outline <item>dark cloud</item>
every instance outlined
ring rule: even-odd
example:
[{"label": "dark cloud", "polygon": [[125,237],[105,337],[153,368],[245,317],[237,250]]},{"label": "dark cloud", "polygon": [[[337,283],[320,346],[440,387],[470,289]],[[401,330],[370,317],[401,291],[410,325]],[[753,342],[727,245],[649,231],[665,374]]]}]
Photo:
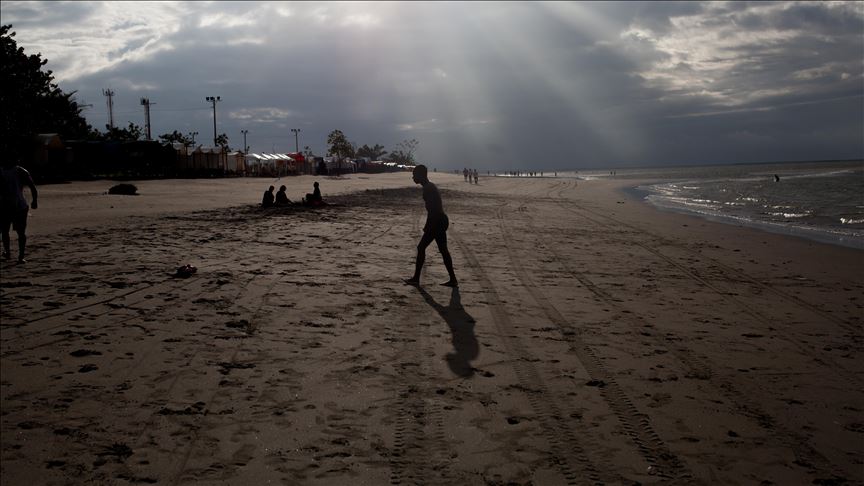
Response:
[{"label": "dark cloud", "polygon": [[[255,151],[294,150],[293,128],[301,128],[300,143],[322,154],[328,132],[339,128],[357,145],[381,143],[390,148],[403,139],[417,138],[420,160],[438,167],[517,168],[531,165],[551,168],[687,164],[862,157],[864,118],[862,103],[862,13],[853,7],[806,4],[659,2],[561,3],[394,3],[371,4],[212,2],[173,5],[178,11],[162,16],[163,4],[146,4],[147,11],[108,22],[118,38],[128,38],[101,57],[104,67],[58,82],[93,106],[86,114],[93,124],[102,128],[107,118],[102,88],[115,89],[115,120],[143,124],[140,96],[152,99],[153,133],[199,131],[198,140],[212,139],[212,111],[204,96],[222,96],[217,108],[218,131],[227,133],[235,146],[242,145],[241,129],[249,129],[248,141]],[[95,32],[105,27],[94,4],[46,6],[39,4],[3,2],[26,50],[29,30],[54,24],[67,9]],[[34,44],[51,39],[44,30]],[[87,44],[87,36],[69,40]]]}]

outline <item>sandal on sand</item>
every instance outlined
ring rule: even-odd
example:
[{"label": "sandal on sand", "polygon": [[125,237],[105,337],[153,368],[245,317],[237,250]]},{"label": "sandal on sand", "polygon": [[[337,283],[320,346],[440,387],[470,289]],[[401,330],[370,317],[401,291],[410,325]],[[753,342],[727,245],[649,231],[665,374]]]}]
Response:
[{"label": "sandal on sand", "polygon": [[178,267],[174,277],[184,278],[188,278],[193,274],[197,272],[197,268],[189,264],[187,264],[180,267]]}]

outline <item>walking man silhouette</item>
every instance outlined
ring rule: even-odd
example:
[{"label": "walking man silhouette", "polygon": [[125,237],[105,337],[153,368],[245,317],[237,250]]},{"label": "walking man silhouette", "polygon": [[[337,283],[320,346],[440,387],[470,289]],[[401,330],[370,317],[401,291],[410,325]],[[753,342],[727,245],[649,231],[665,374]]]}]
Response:
[{"label": "walking man silhouette", "polygon": [[425,259],[425,250],[434,239],[441,254],[450,279],[441,285],[452,287],[459,287],[453,268],[452,259],[447,246],[446,232],[449,226],[449,220],[443,209],[440,193],[436,185],[429,181],[427,168],[423,165],[417,165],[413,171],[413,181],[422,186],[425,205],[427,212],[427,217],[420,242],[418,243],[414,274],[412,278],[404,280],[406,284],[419,286],[420,276]]}]

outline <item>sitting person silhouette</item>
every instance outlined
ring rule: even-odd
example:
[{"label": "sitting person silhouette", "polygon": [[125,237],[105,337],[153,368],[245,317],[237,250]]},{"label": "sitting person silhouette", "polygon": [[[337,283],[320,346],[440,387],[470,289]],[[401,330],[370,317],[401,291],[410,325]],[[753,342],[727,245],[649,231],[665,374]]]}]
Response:
[{"label": "sitting person silhouette", "polygon": [[315,206],[323,204],[323,200],[321,194],[318,182],[314,182],[314,188],[313,193],[307,193],[304,199],[305,203],[309,205]]},{"label": "sitting person silhouette", "polygon": [[282,185],[279,190],[276,194],[275,199],[275,204],[278,206],[285,206],[293,204],[288,198],[286,194],[286,186]]},{"label": "sitting person silhouette", "polygon": [[264,193],[261,205],[263,207],[270,207],[274,205],[274,196],[273,192],[275,187],[271,185],[268,190]]}]

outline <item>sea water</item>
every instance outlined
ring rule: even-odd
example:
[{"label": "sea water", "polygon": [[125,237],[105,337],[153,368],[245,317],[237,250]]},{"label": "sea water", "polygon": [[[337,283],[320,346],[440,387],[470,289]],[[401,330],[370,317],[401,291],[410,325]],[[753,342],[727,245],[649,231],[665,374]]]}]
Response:
[{"label": "sea water", "polygon": [[584,179],[604,177],[641,179],[653,182],[632,187],[633,191],[652,204],[662,209],[680,211],[723,222],[757,227],[764,230],[795,235],[830,243],[864,249],[864,161],[842,161],[774,164],[750,164],[652,169],[623,169],[613,171],[579,171],[575,176]]}]

